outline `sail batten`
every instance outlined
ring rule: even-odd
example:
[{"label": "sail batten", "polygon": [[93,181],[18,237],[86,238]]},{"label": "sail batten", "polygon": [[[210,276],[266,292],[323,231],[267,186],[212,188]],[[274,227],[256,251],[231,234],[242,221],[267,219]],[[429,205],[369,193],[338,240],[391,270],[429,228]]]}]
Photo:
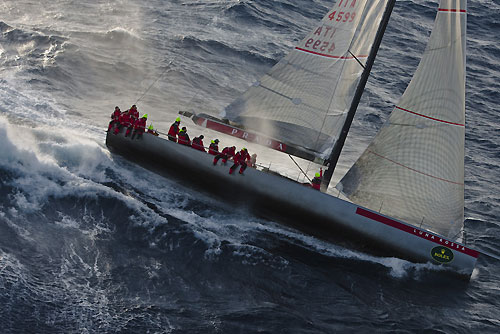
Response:
[{"label": "sail batten", "polygon": [[397,106],[394,107],[400,110],[405,111],[412,114],[419,116],[436,121],[452,125],[461,126],[465,126],[465,124],[457,123],[452,122],[440,119],[435,118],[433,117],[427,116],[424,114],[413,111]]},{"label": "sail batten", "polygon": [[441,0],[430,39],[417,69],[410,83],[386,122],[373,141],[340,182],[338,186],[350,200],[358,204],[452,238],[456,237],[463,226],[464,202],[464,153],[465,131],[465,50],[466,28],[466,0]]},{"label": "sail batten", "polygon": [[348,60],[359,58],[367,58],[368,56],[369,55],[350,56],[337,56],[320,53],[298,47],[297,47],[294,49],[301,51],[315,55],[320,56],[337,59]]},{"label": "sail batten", "polygon": [[437,176],[429,174],[423,171],[418,170],[393,160],[387,157],[381,155],[375,152],[368,150],[367,151],[367,152],[373,154],[394,164],[407,169],[414,172],[440,181],[462,186],[465,184],[462,182],[450,180]]}]

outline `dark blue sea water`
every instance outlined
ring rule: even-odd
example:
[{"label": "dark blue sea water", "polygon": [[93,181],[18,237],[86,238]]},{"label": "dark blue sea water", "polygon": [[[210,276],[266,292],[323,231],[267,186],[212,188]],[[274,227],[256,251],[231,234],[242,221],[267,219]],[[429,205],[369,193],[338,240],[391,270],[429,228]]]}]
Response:
[{"label": "dark blue sea water", "polygon": [[[149,0],[42,1],[6,0],[0,2],[0,333],[446,333],[500,333],[500,261],[481,256],[470,282],[453,279],[427,266],[393,258],[381,258],[352,251],[247,213],[192,190],[175,179],[163,178],[108,152],[104,132],[115,104],[125,109],[135,102],[159,130],[165,131],[181,109],[217,113],[288,52],[332,6],[330,0]],[[498,103],[500,99],[499,1],[495,0],[469,1],[468,28],[466,166],[466,244],[500,257],[500,161]],[[400,0],[397,4],[352,129],[342,162],[344,170],[353,162],[385,120],[413,74],[432,28],[438,1]],[[292,167],[278,161],[275,167],[295,173]]]}]

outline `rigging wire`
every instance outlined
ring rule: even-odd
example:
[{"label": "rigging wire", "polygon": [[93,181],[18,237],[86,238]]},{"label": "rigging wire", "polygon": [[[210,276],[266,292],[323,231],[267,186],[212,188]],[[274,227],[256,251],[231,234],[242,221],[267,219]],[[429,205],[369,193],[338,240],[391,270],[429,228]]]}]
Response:
[{"label": "rigging wire", "polygon": [[[198,92],[192,97],[191,98],[188,102],[186,106],[186,109],[189,110],[190,110],[190,108],[195,98],[200,94],[200,90],[198,90]],[[192,113],[196,114],[195,112]]]},{"label": "rigging wire", "polygon": [[167,64],[165,69],[164,70],[156,79],[144,92],[136,101],[134,104],[137,104],[148,92],[158,81],[170,68],[170,66],[173,62],[176,59],[174,58]]},{"label": "rigging wire", "polygon": [[298,164],[293,157],[289,154],[288,155],[290,158],[295,164],[304,175],[309,181],[309,182],[313,182],[311,180],[303,170]]},{"label": "rigging wire", "polygon": [[[325,115],[323,119],[323,122],[320,129],[319,128],[317,139],[316,137],[315,145],[317,145],[326,122],[326,120],[328,116],[328,111],[330,108],[333,102],[334,102],[335,94],[332,94],[331,98],[330,99],[328,107],[326,110]],[[364,66],[354,54],[349,50],[347,50],[362,67],[365,68]],[[333,92],[335,92],[340,81],[340,77],[338,77],[335,81]],[[311,163],[308,164],[307,172],[309,172],[311,165]],[[342,72],[345,66],[345,62],[342,68]],[[329,164],[327,165],[327,169],[330,167]]]},{"label": "rigging wire", "polygon": [[[325,113],[325,116],[323,120],[323,123],[319,131],[318,136],[316,140],[315,145],[318,143],[320,137],[321,131],[322,131],[328,115],[328,113]],[[365,68],[365,67],[357,57],[349,50],[346,51],[358,62],[358,63],[364,70]],[[310,171],[312,164],[310,161],[307,166],[306,173],[301,169],[302,173],[304,173],[304,175],[308,172]],[[328,109],[329,109],[331,105],[333,102],[334,96],[332,95]],[[338,84],[338,80],[336,84],[337,86]],[[296,164],[298,167],[297,163]]]}]

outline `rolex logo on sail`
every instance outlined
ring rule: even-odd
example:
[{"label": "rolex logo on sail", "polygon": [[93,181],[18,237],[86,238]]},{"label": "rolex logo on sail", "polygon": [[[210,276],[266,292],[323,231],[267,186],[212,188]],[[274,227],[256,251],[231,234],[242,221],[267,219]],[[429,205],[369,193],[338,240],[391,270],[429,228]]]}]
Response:
[{"label": "rolex logo on sail", "polygon": [[452,261],[454,257],[453,253],[450,249],[443,246],[436,246],[438,247],[434,247],[431,251],[431,257],[436,261],[440,263],[448,263]]}]

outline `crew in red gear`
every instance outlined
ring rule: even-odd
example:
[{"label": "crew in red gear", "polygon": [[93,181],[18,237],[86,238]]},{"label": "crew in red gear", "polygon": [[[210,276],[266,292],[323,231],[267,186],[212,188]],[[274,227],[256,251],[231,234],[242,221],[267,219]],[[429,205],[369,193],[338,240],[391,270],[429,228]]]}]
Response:
[{"label": "crew in red gear", "polygon": [[189,146],[191,146],[191,142],[188,133],[187,135],[187,131],[186,127],[182,127],[178,134],[178,143],[181,144]]},{"label": "crew in red gear", "polygon": [[140,138],[141,138],[145,131],[147,119],[148,114],[145,114],[139,119],[135,121],[134,125],[134,129],[131,139],[134,139],[135,135],[137,135],[139,139]]},{"label": "crew in red gear", "polygon": [[177,142],[177,136],[179,132],[180,119],[179,116],[171,126],[168,132],[168,139],[172,141]]},{"label": "crew in red gear", "polygon": [[212,140],[210,145],[209,148],[208,153],[212,155],[217,155],[219,154],[218,147],[219,140],[217,139],[213,140]]},{"label": "crew in red gear", "polygon": [[311,182],[311,187],[317,190],[320,190],[320,188],[322,180],[322,169],[320,169],[320,172],[315,174],[315,176]]},{"label": "crew in red gear", "polygon": [[133,119],[129,114],[130,124],[127,128],[125,133],[125,137],[128,137],[131,132],[133,131],[134,127],[135,124],[137,120]]},{"label": "crew in red gear", "polygon": [[129,110],[129,114],[131,118],[131,122],[132,124],[137,120],[139,119],[139,113],[137,109],[136,105],[133,105]]},{"label": "crew in red gear", "polygon": [[192,145],[191,145],[194,149],[205,152],[206,154],[206,151],[204,147],[203,140],[204,136],[202,135],[198,136],[200,137],[195,137],[192,141]]},{"label": "crew in red gear", "polygon": [[230,169],[228,174],[232,174],[237,167],[241,165],[240,169],[239,174],[243,174],[243,173],[247,166],[247,160],[250,160],[250,156],[246,148],[242,148],[234,157],[233,159],[234,163],[232,167]]},{"label": "crew in red gear", "polygon": [[123,127],[127,128],[130,127],[131,123],[129,114],[126,112],[124,112],[120,115],[119,120],[119,125],[115,127],[114,133],[115,135],[118,134]]},{"label": "crew in red gear", "polygon": [[233,146],[231,147],[225,147],[222,151],[222,152],[215,156],[213,161],[213,165],[216,165],[219,159],[222,158],[222,161],[225,165],[227,161],[227,160],[234,157],[236,148],[237,147]]},{"label": "crew in red gear", "polygon": [[112,126],[117,126],[121,123],[119,123],[119,118],[121,114],[120,108],[117,106],[116,106],[114,111],[111,115],[111,120],[108,127],[108,133],[114,127]]}]

